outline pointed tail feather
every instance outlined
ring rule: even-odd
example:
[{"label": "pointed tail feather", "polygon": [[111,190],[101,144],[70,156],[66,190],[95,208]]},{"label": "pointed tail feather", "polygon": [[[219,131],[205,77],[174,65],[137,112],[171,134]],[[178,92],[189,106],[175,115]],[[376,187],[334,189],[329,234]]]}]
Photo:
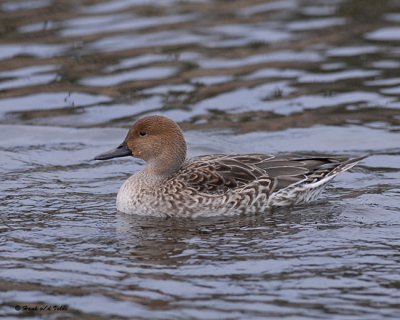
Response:
[{"label": "pointed tail feather", "polygon": [[362,160],[368,157],[368,155],[365,155],[363,156],[347,160],[342,163],[329,173],[328,173],[327,177],[331,176],[335,176],[340,173],[348,170],[352,168],[356,165]]}]

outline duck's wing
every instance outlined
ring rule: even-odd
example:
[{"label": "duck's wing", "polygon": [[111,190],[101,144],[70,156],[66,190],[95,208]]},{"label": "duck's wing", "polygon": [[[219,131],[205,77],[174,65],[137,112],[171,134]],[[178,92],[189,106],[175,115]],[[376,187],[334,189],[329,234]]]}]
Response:
[{"label": "duck's wing", "polygon": [[200,192],[212,194],[219,194],[234,188],[242,187],[257,180],[262,181],[264,185],[268,182],[270,192],[279,190],[301,182],[310,182],[317,181],[330,174],[344,162],[340,159],[321,157],[286,157],[261,154],[247,154],[245,155],[215,155],[195,157],[188,161],[182,168],[179,173],[189,186]]},{"label": "duck's wing", "polygon": [[264,170],[254,165],[272,156],[255,154],[253,155],[217,155],[201,156],[190,159],[181,169],[179,174],[189,186],[201,192],[213,194],[223,193],[231,189],[245,185],[265,174]]}]

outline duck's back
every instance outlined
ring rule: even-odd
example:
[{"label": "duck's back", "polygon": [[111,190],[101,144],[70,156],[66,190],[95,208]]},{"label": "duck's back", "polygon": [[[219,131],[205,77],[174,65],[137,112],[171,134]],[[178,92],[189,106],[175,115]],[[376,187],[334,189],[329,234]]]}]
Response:
[{"label": "duck's back", "polygon": [[[201,192],[212,194],[217,194],[226,192],[232,189],[242,187],[261,178],[271,180],[271,193],[302,182],[311,182],[321,180],[330,174],[342,172],[341,165],[347,163],[342,159],[337,158],[317,157],[276,156],[264,154],[249,154],[245,155],[216,155],[198,156],[187,161],[178,173],[186,182],[189,186]],[[361,160],[355,158],[355,162]]]}]

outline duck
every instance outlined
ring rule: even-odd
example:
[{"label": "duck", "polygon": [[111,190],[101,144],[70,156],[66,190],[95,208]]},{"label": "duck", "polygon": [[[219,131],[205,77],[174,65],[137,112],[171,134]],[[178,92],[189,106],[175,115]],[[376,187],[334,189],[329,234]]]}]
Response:
[{"label": "duck", "polygon": [[115,149],[96,156],[94,160],[105,160],[121,157],[135,157],[146,161],[144,168],[130,176],[119,189],[116,200],[117,211],[128,214],[163,217],[184,217],[188,218],[243,215],[262,213],[277,207],[300,205],[317,199],[327,184],[339,174],[352,168],[367,156],[350,159],[328,157],[258,154],[218,154],[197,156],[190,159],[186,158],[187,146],[183,132],[176,122],[162,115],[151,115],[139,119],[129,130],[123,142]]}]

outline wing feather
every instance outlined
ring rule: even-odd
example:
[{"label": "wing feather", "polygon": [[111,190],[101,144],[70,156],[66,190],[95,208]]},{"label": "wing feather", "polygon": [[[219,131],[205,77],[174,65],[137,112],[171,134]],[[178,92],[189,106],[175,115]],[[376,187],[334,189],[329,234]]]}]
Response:
[{"label": "wing feather", "polygon": [[229,155],[220,154],[216,155],[199,156],[187,161],[181,169],[178,174],[185,176],[185,180],[190,187],[200,192],[211,194],[221,194],[231,189],[244,187],[257,181],[264,184],[267,183],[271,192],[286,188],[302,181],[312,181],[325,176],[337,167],[341,162],[339,159],[319,157],[282,157],[263,154]]}]

